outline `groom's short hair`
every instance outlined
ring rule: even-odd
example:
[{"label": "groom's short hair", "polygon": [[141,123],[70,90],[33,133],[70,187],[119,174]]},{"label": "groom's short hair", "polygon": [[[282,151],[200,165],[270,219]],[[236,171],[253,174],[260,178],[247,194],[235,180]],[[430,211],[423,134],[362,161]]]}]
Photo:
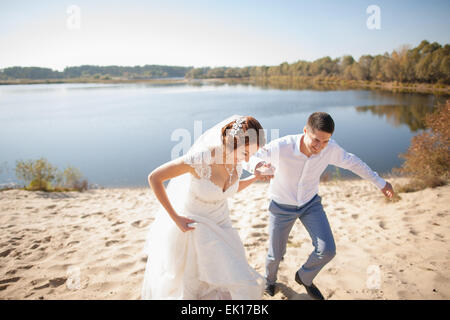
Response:
[{"label": "groom's short hair", "polygon": [[307,124],[308,127],[314,130],[317,130],[333,134],[335,125],[334,126],[334,122],[332,118],[328,113],[324,112],[316,112],[312,114],[311,114],[308,119]]}]

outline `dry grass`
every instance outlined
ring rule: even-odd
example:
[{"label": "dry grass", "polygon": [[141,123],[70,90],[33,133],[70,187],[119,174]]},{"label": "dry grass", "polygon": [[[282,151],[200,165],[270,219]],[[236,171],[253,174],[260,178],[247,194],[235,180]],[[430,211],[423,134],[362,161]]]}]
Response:
[{"label": "dry grass", "polygon": [[411,178],[411,181],[406,184],[397,187],[397,192],[413,192],[427,188],[433,188],[447,184],[450,178],[450,100],[447,100],[446,105],[438,105],[436,109],[433,113],[426,116],[425,122],[428,129],[420,134],[412,138],[410,146],[405,154],[399,156],[406,159],[401,168],[394,170],[396,172]]}]

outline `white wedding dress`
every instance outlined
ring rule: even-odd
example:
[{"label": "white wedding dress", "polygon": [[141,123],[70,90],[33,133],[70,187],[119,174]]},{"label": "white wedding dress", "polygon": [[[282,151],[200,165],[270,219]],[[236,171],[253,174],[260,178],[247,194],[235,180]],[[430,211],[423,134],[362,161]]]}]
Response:
[{"label": "white wedding dress", "polygon": [[[185,189],[173,192],[171,202],[174,208],[178,214],[192,219],[198,222],[193,231],[182,232],[169,216],[165,210],[161,210],[152,224],[144,251],[148,256],[141,295],[141,299],[262,299],[266,280],[248,264],[243,244],[237,232],[232,226],[230,219],[227,199],[237,192],[242,169],[240,164],[236,165],[237,180],[224,191],[210,180],[211,174],[211,165],[205,162],[192,164],[200,179],[188,173],[183,176]],[[175,205],[172,200],[184,198]]]}]

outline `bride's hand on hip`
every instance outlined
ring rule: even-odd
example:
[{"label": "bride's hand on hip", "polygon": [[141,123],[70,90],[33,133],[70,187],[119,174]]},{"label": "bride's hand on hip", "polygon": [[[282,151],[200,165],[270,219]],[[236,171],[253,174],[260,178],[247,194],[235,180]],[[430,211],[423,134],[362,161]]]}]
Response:
[{"label": "bride's hand on hip", "polygon": [[174,218],[174,221],[179,228],[182,232],[190,231],[195,229],[194,227],[188,226],[188,224],[193,223],[195,223],[195,221],[186,217],[180,216],[176,216],[178,217]]}]

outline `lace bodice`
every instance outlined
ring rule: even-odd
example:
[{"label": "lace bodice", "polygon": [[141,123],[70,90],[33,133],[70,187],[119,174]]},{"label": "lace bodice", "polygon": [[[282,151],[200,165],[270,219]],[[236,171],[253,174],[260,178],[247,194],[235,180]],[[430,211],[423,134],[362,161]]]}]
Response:
[{"label": "lace bodice", "polygon": [[224,192],[223,187],[216,184],[211,180],[212,171],[210,159],[201,157],[203,156],[198,154],[185,158],[184,162],[194,168],[198,177],[192,176],[189,191],[189,195],[193,198],[205,204],[217,204],[225,200],[237,192],[239,184],[239,179],[242,174],[242,166],[239,162],[236,167],[236,171],[233,176],[233,181],[231,185],[228,184]]}]

